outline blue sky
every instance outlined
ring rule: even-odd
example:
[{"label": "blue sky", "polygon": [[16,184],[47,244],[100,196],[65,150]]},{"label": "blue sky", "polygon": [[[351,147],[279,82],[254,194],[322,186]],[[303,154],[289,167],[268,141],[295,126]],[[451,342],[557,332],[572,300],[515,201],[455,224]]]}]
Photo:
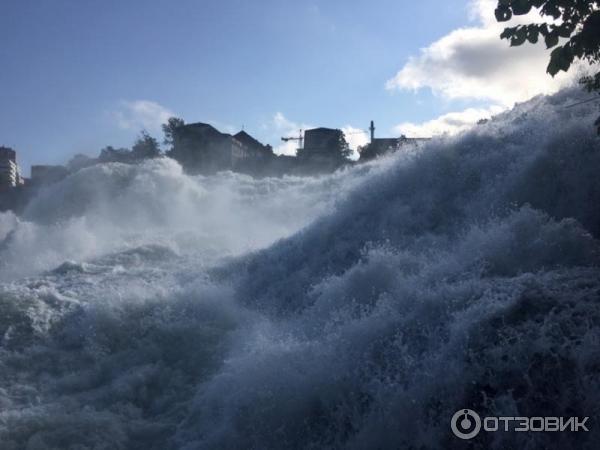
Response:
[{"label": "blue sky", "polygon": [[[491,25],[474,10],[490,0],[419,1],[373,0],[290,1],[286,0],[152,1],[35,0],[3,3],[0,18],[0,143],[14,147],[26,174],[31,163],[62,163],[75,153],[96,154],[103,145],[130,146],[142,127],[160,139],[159,122],[172,113],[190,122],[205,120],[230,133],[243,128],[263,141],[279,147],[278,137],[302,126],[354,127],[357,137],[373,118],[380,136],[396,134],[413,126],[413,134],[429,131],[420,125],[450,113],[460,114],[470,108],[473,116],[504,103],[486,93],[455,92],[443,83],[470,65],[461,62],[442,79],[428,79],[447,62],[435,52],[435,43],[451,38],[459,29],[489,30]],[[446,43],[455,50],[464,44],[459,41]]]}]

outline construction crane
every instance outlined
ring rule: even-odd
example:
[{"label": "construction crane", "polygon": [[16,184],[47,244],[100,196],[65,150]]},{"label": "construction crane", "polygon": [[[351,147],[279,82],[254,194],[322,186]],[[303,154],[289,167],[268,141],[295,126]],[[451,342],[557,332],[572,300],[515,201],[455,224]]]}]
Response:
[{"label": "construction crane", "polygon": [[281,137],[281,140],[285,142],[294,141],[298,141],[298,149],[302,149],[303,147],[303,142],[304,140],[303,135],[303,131],[301,128],[299,131],[299,136],[297,137]]}]

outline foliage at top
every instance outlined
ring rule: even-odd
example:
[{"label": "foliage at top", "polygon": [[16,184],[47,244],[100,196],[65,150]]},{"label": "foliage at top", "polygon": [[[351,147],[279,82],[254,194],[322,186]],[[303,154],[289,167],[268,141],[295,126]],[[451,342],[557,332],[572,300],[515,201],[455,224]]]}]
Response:
[{"label": "foliage at top", "polygon": [[[553,19],[550,23],[536,23],[509,27],[504,30],[500,37],[509,40],[511,46],[519,46],[526,42],[536,44],[541,37],[548,49],[553,48],[547,68],[547,72],[553,76],[562,71],[568,71],[572,63],[576,60],[582,60],[592,64],[600,63],[600,0],[498,0],[495,16],[499,22],[509,21],[513,16],[524,15],[536,8],[541,16]],[[590,91],[600,91],[600,70],[595,75],[583,77],[580,82]],[[595,123],[600,134],[600,117]]]},{"label": "foliage at top", "polygon": [[141,159],[158,157],[160,154],[160,148],[157,140],[149,135],[147,131],[143,130],[138,138],[134,144],[132,148],[132,155],[136,158]]},{"label": "foliage at top", "polygon": [[174,145],[175,135],[175,129],[186,124],[183,119],[175,117],[170,117],[167,122],[167,123],[162,125],[162,129],[164,134],[164,144],[172,147]]}]

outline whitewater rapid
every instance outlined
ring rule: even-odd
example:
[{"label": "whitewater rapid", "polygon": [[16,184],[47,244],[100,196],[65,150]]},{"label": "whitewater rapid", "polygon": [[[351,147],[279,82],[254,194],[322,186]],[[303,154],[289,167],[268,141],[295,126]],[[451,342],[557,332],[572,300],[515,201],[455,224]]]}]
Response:
[{"label": "whitewater rapid", "polygon": [[538,97],[457,137],[442,138],[377,161],[324,176],[255,179],[230,172],[208,177],[188,177],[174,161],[164,158],[136,166],[109,164],[84,169],[39,193],[21,217],[0,212],[0,441],[5,449],[424,448],[465,448],[452,434],[449,420],[457,409],[470,408],[484,415],[523,416],[590,416],[589,433],[533,434],[492,433],[479,435],[472,448],[593,448],[600,436],[600,354],[600,147],[592,125],[597,111],[594,105],[564,108],[582,98],[581,91],[569,89],[549,97]]}]

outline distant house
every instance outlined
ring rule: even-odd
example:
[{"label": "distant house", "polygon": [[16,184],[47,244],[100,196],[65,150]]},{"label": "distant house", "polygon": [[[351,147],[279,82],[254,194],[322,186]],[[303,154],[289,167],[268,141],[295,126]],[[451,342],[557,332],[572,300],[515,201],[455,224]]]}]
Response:
[{"label": "distant house", "polygon": [[265,146],[243,131],[233,136],[219,131],[211,125],[204,123],[194,123],[180,126],[173,131],[173,148],[167,155],[178,161],[187,172],[193,174],[202,173],[206,174],[226,170],[235,170],[242,169],[251,163],[261,161],[273,154],[270,146]]},{"label": "distant house", "polygon": [[371,121],[370,129],[371,133],[371,139],[369,144],[359,149],[360,157],[360,161],[362,162],[374,159],[378,157],[398,150],[404,146],[413,144],[417,144],[428,141],[430,138],[408,138],[403,135],[393,138],[375,138],[374,131],[375,131],[374,122]]},{"label": "distant house", "polygon": [[321,127],[319,128],[311,129],[304,131],[304,146],[298,153],[299,157],[329,156],[335,154],[339,144],[340,138],[344,136],[341,130]]},{"label": "distant house", "polygon": [[348,145],[345,140],[344,133],[339,129],[334,129],[321,127],[319,128],[311,129],[304,131],[304,147],[298,150],[297,155],[300,159],[307,160],[342,160],[349,152]]},{"label": "distant house", "polygon": [[32,165],[31,168],[31,184],[39,186],[42,185],[51,184],[59,181],[65,178],[69,173],[68,169],[66,167],[58,165]]},{"label": "distant house", "polygon": [[16,162],[16,152],[11,148],[2,146],[0,149],[0,190],[5,190],[19,186],[22,182],[19,172],[18,166]]},{"label": "distant house", "polygon": [[249,157],[258,158],[270,158],[274,156],[273,148],[269,145],[265,145],[260,142],[246,132],[245,131],[241,131],[236,134],[233,137],[243,145],[244,145],[247,150]]}]

